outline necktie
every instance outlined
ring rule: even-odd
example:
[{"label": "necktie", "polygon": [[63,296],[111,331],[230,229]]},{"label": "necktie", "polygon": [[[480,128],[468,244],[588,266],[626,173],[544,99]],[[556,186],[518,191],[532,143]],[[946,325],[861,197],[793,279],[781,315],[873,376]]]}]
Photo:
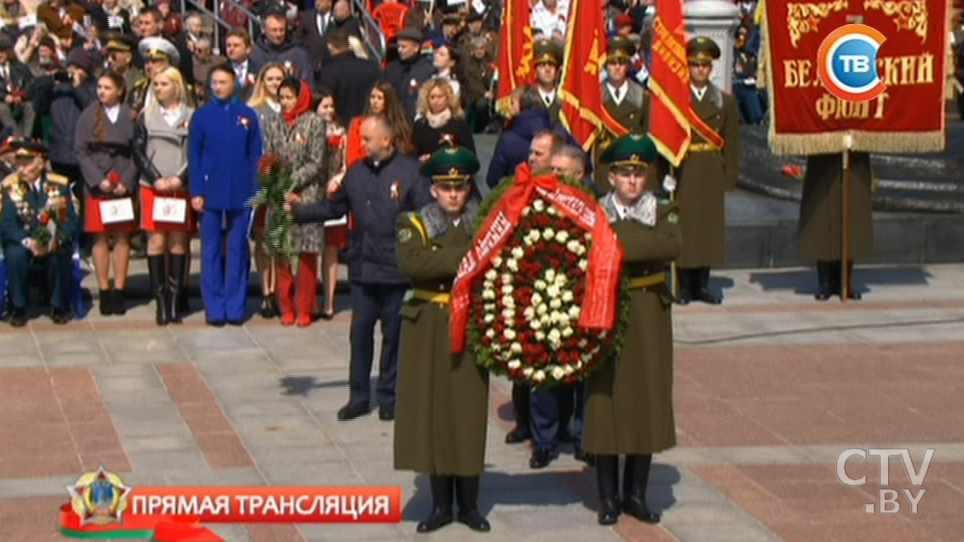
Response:
[{"label": "necktie", "polygon": [[551,105],[552,101],[552,99],[551,97],[547,95],[548,96],[544,96],[544,100],[546,105],[548,106]]},{"label": "necktie", "polygon": [[615,88],[613,92],[615,101],[618,103],[619,102],[621,98],[622,90],[621,88]]},{"label": "necktie", "polygon": [[237,80],[242,82],[243,85],[244,77],[244,68],[242,64],[236,64],[235,67],[235,71],[237,79]]}]

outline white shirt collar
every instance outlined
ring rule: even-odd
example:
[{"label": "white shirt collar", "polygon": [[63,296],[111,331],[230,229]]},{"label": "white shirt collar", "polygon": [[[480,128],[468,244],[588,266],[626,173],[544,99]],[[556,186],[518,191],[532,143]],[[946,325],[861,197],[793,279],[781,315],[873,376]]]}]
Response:
[{"label": "white shirt collar", "polygon": [[104,106],[104,111],[107,116],[112,124],[117,122],[120,112],[120,103],[119,103],[111,107]]},{"label": "white shirt collar", "polygon": [[691,86],[692,92],[695,94],[698,100],[702,100],[705,94],[708,87],[708,85],[701,88],[697,88],[696,86],[692,85]]},{"label": "white shirt collar", "polygon": [[537,90],[543,103],[549,102],[550,103],[555,100],[556,91],[554,88],[551,92],[546,92],[540,87],[538,87]]},{"label": "white shirt collar", "polygon": [[628,86],[627,81],[623,81],[622,85],[617,87],[607,82],[607,87],[613,100],[617,104],[615,105],[620,105],[622,101],[628,93]]}]

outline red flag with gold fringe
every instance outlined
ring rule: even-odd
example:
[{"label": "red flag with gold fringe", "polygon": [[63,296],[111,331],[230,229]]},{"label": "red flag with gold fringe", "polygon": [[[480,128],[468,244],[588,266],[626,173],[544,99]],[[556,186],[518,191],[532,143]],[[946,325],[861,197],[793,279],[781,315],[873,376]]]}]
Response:
[{"label": "red flag with gold fringe", "polygon": [[506,0],[503,11],[497,64],[498,82],[496,100],[496,111],[508,117],[508,103],[510,94],[517,88],[528,83],[532,77],[533,39],[530,23],[530,6],[528,0]]},{"label": "red flag with gold fringe", "polygon": [[[575,140],[588,150],[595,140],[598,129],[603,123],[600,82],[601,71],[604,67],[605,53],[605,30],[602,12],[597,3],[590,0],[572,0],[570,6],[570,30],[567,34],[564,50],[563,79],[560,90],[562,122]],[[619,125],[614,121],[605,125]]]},{"label": "red flag with gold fringe", "polygon": [[690,99],[690,83],[682,0],[660,0],[654,22],[654,36],[649,80],[648,85],[650,94],[649,133],[660,153],[674,166],[679,166],[688,149],[691,139],[691,129],[695,131],[712,145],[721,149],[725,141],[692,110]]}]

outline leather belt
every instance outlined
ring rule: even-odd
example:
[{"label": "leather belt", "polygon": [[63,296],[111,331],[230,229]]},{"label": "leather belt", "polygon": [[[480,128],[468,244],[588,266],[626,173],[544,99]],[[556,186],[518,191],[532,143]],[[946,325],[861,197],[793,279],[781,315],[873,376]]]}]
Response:
[{"label": "leather belt", "polygon": [[703,152],[710,152],[715,151],[720,149],[709,143],[693,143],[688,148],[688,152],[692,153]]},{"label": "leather belt", "polygon": [[447,292],[435,292],[430,290],[420,289],[413,289],[413,297],[416,299],[422,300],[434,303],[447,304],[450,302],[451,295]]},{"label": "leather belt", "polygon": [[665,282],[665,275],[661,273],[657,274],[652,274],[630,279],[629,284],[629,289],[640,289],[659,284]]}]

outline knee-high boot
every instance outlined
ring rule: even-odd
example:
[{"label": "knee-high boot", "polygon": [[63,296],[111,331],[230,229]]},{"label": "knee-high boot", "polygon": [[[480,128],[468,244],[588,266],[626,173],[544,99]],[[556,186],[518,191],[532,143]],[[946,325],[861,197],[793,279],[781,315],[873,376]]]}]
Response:
[{"label": "knee-high boot", "polygon": [[834,283],[832,275],[833,273],[833,263],[829,261],[817,261],[816,265],[818,278],[818,289],[814,296],[817,301],[827,301],[833,294],[833,287]]},{"label": "knee-high boot", "polygon": [[422,533],[426,533],[434,531],[449,524],[453,521],[452,506],[454,491],[454,477],[446,476],[432,475],[430,478],[430,486],[433,504],[433,509],[431,515],[425,521],[421,522],[417,525],[417,532]]},{"label": "knee-high boot", "polygon": [[169,274],[167,278],[169,286],[169,295],[166,301],[167,302],[169,318],[171,323],[179,324],[182,323],[185,312],[181,300],[186,289],[185,280],[185,274],[187,269],[186,260],[186,255],[182,254],[170,254],[170,261]]},{"label": "knee-high boot", "polygon": [[[839,296],[843,296],[842,279],[842,261],[832,261],[833,271],[833,279],[834,283],[833,293]],[[859,293],[854,291],[852,287],[853,261],[847,261],[848,270],[847,275],[848,280],[847,289],[847,299],[856,300],[862,299],[862,295]]]},{"label": "knee-high boot", "polygon": [[644,455],[630,455],[626,457],[626,468],[624,472],[624,488],[623,511],[641,521],[648,523],[660,523],[660,515],[649,510],[646,504],[646,493],[652,461],[652,454]]},{"label": "knee-high boot", "polygon": [[295,299],[295,306],[297,314],[297,326],[302,327],[310,325],[312,320],[312,315],[317,295],[317,263],[318,257],[317,253],[301,253],[299,256],[299,265],[297,281],[297,293]]},{"label": "knee-high boot", "polygon": [[676,271],[676,279],[678,283],[677,290],[677,302],[681,305],[686,305],[691,302],[695,293],[695,284],[691,277],[692,273],[692,270],[688,268],[681,268],[677,266]]},{"label": "knee-high boot", "polygon": [[456,477],[456,495],[458,502],[459,509],[458,516],[458,521],[464,524],[474,531],[481,532],[487,532],[491,530],[490,524],[478,509],[478,498],[480,483],[480,476],[473,476],[471,477]]},{"label": "knee-high boot", "polygon": [[166,255],[151,255],[147,257],[150,283],[156,307],[156,316],[155,318],[157,325],[162,326],[167,325],[170,320],[170,315],[167,304],[168,291],[166,267]]},{"label": "knee-high boot", "polygon": [[709,291],[710,267],[702,267],[694,270],[694,278],[696,290],[694,294],[694,298],[708,304],[721,304],[722,298],[714,295]]},{"label": "knee-high boot", "polygon": [[289,326],[295,323],[295,318],[293,298],[293,291],[292,293],[294,279],[292,271],[287,262],[282,263],[280,261],[276,266],[276,294],[281,315],[281,324]]},{"label": "knee-high boot", "polygon": [[620,514],[618,490],[618,455],[596,455],[596,467],[597,483],[600,500],[600,508],[597,517],[599,525],[611,525],[616,523]]}]

